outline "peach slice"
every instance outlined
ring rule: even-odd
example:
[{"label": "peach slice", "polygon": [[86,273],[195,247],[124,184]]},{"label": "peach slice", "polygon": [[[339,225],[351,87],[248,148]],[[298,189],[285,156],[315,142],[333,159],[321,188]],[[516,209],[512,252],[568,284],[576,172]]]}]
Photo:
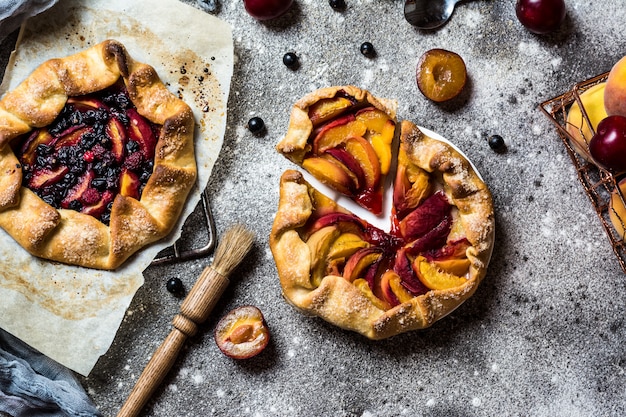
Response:
[{"label": "peach slice", "polygon": [[323,126],[313,141],[313,153],[318,155],[331,148],[335,148],[344,143],[347,138],[352,137],[362,137],[366,132],[366,128],[365,124],[355,118],[354,114],[348,114],[332,121]]},{"label": "peach slice", "polygon": [[470,260],[466,258],[461,259],[455,259],[437,260],[433,260],[432,263],[439,269],[447,273],[460,277],[464,276],[468,271],[471,264]]},{"label": "peach slice", "polygon": [[138,199],[140,195],[139,190],[141,183],[137,174],[125,168],[124,167],[120,176],[120,193],[121,195]]},{"label": "peach slice", "polygon": [[122,160],[124,156],[127,139],[126,131],[123,125],[119,119],[115,117],[111,117],[107,125],[106,130],[107,134],[111,140],[111,151],[115,158],[118,162]]},{"label": "peach slice", "polygon": [[215,329],[214,336],[218,348],[226,355],[234,359],[246,359],[254,356],[262,352],[269,342],[270,334],[262,312],[257,307],[251,306],[242,306],[231,311],[220,319]]},{"label": "peach slice", "polygon": [[[583,115],[579,104],[575,101],[570,108],[567,115],[566,124],[566,131],[571,135],[574,140],[571,144],[574,149],[579,155],[588,160],[590,159],[588,145],[593,135],[589,125]],[[592,87],[585,91],[580,95],[580,99],[594,131],[594,133],[599,122],[608,116],[604,104],[604,99],[606,83],[601,83]]]},{"label": "peach slice", "polygon": [[340,233],[338,226],[327,226],[316,231],[308,238],[306,243],[310,250],[311,268],[311,278],[313,286],[314,285],[318,287],[326,273],[326,260],[331,246]]},{"label": "peach slice", "polygon": [[129,125],[128,132],[130,139],[139,143],[142,152],[146,160],[152,160],[154,156],[157,139],[148,121],[134,109],[128,109],[127,114],[129,117]]},{"label": "peach slice", "polygon": [[338,116],[349,108],[353,106],[354,102],[344,97],[334,97],[322,99],[310,106],[308,110],[308,115],[314,127],[318,126]]},{"label": "peach slice", "polygon": [[438,268],[422,256],[417,256],[413,263],[413,268],[420,281],[427,287],[432,290],[444,290],[461,286],[468,281],[466,278],[453,275],[443,271]]},{"label": "peach slice", "polygon": [[101,101],[92,97],[75,97],[68,97],[67,104],[71,105],[78,111],[82,112],[86,112],[91,110],[106,109],[110,108]]},{"label": "peach slice", "polygon": [[400,276],[392,270],[387,270],[382,276],[380,281],[381,291],[383,296],[388,303],[393,306],[404,303],[415,297],[402,286]]},{"label": "peach slice", "polygon": [[364,137],[370,141],[379,159],[381,174],[387,174],[391,164],[391,145],[395,132],[395,122],[384,112],[374,107],[368,107],[358,111],[356,114],[357,121],[361,121],[365,125],[367,130]]},{"label": "peach slice", "polygon": [[61,208],[70,208],[71,203],[74,201],[79,201],[82,195],[90,188],[91,182],[94,177],[94,172],[90,170],[85,172],[74,187],[68,191],[67,195],[61,203]]},{"label": "peach slice", "polygon": [[363,276],[365,271],[369,269],[374,264],[381,260],[383,254],[381,249],[376,247],[368,247],[359,250],[351,256],[345,266],[343,276],[347,280],[351,282]]},{"label": "peach slice", "polygon": [[360,163],[355,156],[351,154],[343,147],[338,147],[334,148],[326,149],[325,153],[331,156],[339,161],[347,170],[350,175],[354,179],[355,183],[355,191],[363,187],[366,182],[365,174],[362,168]]},{"label": "peach slice", "polygon": [[431,49],[422,55],[417,64],[417,73],[416,77],[418,87],[424,96],[433,101],[437,102],[441,102],[449,100],[457,96],[462,90],[465,85],[467,77],[467,73],[465,64],[462,58],[456,53],[442,49]]},{"label": "peach slice", "polygon": [[345,140],[345,148],[350,154],[354,156],[359,163],[364,174],[365,179],[365,183],[363,188],[376,189],[380,183],[381,176],[381,172],[377,154],[372,146],[368,141],[361,137],[351,137]]},{"label": "peach slice", "polygon": [[414,295],[424,294],[428,292],[428,288],[418,279],[413,267],[411,259],[407,255],[406,250],[403,248],[398,251],[394,264],[393,270],[401,279],[404,286]]},{"label": "peach slice", "polygon": [[77,129],[68,129],[68,133],[65,134],[58,138],[54,145],[56,150],[58,150],[66,146],[76,146],[80,141],[82,137],[85,133],[92,132],[94,128],[88,127],[84,127]]},{"label": "peach slice", "polygon": [[96,203],[90,206],[85,206],[81,211],[82,213],[90,215],[99,219],[106,209],[106,206],[111,202],[112,202],[115,196],[112,191],[106,190],[102,195],[101,199]]},{"label": "peach slice", "polygon": [[29,138],[25,141],[21,148],[21,152],[22,156],[20,159],[25,163],[31,165],[35,164],[36,156],[36,150],[38,146],[42,144],[45,145],[50,146],[54,143],[56,139],[50,134],[48,130],[44,129],[40,129],[33,132]]},{"label": "peach slice", "polygon": [[356,180],[346,168],[336,159],[328,155],[324,155],[317,157],[310,157],[305,159],[301,166],[310,173],[314,177],[328,186],[346,195],[353,195],[357,185]]},{"label": "peach slice", "polygon": [[446,218],[450,216],[452,206],[448,203],[447,198],[443,192],[436,192],[430,196],[419,206],[405,217],[400,223],[400,231],[403,237],[408,240],[413,240],[422,237],[436,228]]},{"label": "peach slice", "polygon": [[366,280],[361,278],[358,278],[353,281],[353,285],[357,288],[378,308],[385,311],[391,308],[391,305],[387,302],[377,297],[372,291],[369,285]]},{"label": "peach slice", "polygon": [[424,170],[409,163],[405,151],[401,148],[398,154],[398,168],[397,168],[393,194],[394,204],[398,219],[402,219],[407,215],[409,211],[415,208],[419,205],[431,194],[432,186],[429,180],[429,174]]},{"label": "peach slice", "polygon": [[28,188],[33,189],[39,189],[44,187],[50,184],[54,184],[61,180],[69,171],[69,168],[65,166],[60,166],[59,168],[53,169],[44,168],[34,171],[28,183]]},{"label": "peach slice", "polygon": [[346,258],[349,257],[359,250],[370,246],[370,244],[362,239],[359,235],[352,233],[342,233],[333,243],[328,253],[328,259]]},{"label": "peach slice", "polygon": [[347,232],[358,234],[363,233],[366,228],[366,224],[364,221],[352,214],[333,212],[325,215],[316,220],[311,227],[311,231],[313,232],[327,226],[337,225],[343,234]]}]

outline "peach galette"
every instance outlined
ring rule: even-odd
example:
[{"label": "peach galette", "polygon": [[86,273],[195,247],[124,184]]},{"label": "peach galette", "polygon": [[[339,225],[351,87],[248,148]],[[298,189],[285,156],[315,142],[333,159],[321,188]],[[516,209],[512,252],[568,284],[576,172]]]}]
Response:
[{"label": "peach galette", "polygon": [[109,40],[74,55],[45,62],[19,85],[0,100],[0,165],[3,174],[0,178],[0,226],[32,255],[69,264],[102,269],[115,269],[140,248],[167,235],[176,222],[196,177],[196,168],[193,143],[194,121],[191,109],[167,89],[151,66],[134,61],[119,42]]},{"label": "peach galette", "polygon": [[389,100],[377,99],[367,91],[353,86],[323,88],[312,92],[294,104],[287,133],[277,146],[277,150],[310,173],[314,177],[331,188],[352,198],[363,207],[377,215],[382,212],[383,188],[383,178],[389,171],[391,164],[391,146],[395,131],[396,103]]},{"label": "peach galette", "polygon": [[401,128],[390,231],[386,232],[358,217],[312,187],[297,170],[288,170],[281,176],[279,205],[270,236],[270,243],[284,295],[289,302],[306,313],[317,315],[338,326],[358,332],[372,339],[386,338],[406,331],[428,327],[452,311],[473,294],[486,272],[494,241],[494,219],[491,193],[467,160],[449,144],[429,137],[412,123],[403,120]]}]

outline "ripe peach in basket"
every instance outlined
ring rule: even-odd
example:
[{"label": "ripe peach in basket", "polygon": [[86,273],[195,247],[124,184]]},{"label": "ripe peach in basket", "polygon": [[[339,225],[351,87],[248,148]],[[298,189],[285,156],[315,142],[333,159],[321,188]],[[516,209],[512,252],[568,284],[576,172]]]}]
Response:
[{"label": "ripe peach in basket", "polygon": [[623,57],[613,66],[608,75],[606,87],[604,94],[604,105],[608,115],[617,115],[626,116],[626,57]]},{"label": "ripe peach in basket", "polygon": [[[574,140],[571,144],[574,150],[585,159],[589,160],[589,154],[588,145],[593,135],[589,125],[584,117],[578,102],[575,101],[570,108],[567,115],[566,126],[566,130]],[[595,85],[587,90],[580,94],[580,100],[588,117],[594,132],[595,132],[600,121],[607,117],[607,113],[605,109],[604,99],[606,83],[601,83]]]}]

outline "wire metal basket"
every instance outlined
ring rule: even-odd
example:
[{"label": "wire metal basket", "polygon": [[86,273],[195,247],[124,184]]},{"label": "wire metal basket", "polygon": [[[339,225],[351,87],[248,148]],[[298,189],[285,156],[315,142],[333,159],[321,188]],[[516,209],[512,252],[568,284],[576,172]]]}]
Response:
[{"label": "wire metal basket", "polygon": [[577,143],[575,138],[568,131],[567,115],[570,108],[575,102],[579,106],[585,123],[590,127],[591,133],[595,133],[591,122],[580,97],[583,93],[596,85],[605,82],[608,76],[608,72],[577,84],[569,91],[559,96],[546,101],[540,104],[540,109],[550,120],[554,124],[561,139],[576,169],[578,177],[595,210],[608,237],[622,270],[626,273],[626,247],[624,241],[624,236],[618,233],[611,220],[611,215],[619,220],[624,230],[624,224],[612,207],[610,198],[619,198],[626,207],[623,193],[617,185],[620,178],[594,164],[588,152],[588,147],[581,148]]}]

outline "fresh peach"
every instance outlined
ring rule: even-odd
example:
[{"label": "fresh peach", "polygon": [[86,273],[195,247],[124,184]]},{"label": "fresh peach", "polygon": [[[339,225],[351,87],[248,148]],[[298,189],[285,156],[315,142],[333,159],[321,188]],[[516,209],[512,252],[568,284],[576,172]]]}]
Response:
[{"label": "fresh peach", "polygon": [[413,268],[420,281],[427,287],[432,290],[444,290],[461,286],[462,285],[467,282],[467,278],[456,276],[441,270],[434,265],[430,263],[427,259],[422,256],[417,256],[413,263]]},{"label": "fresh peach", "polygon": [[255,356],[264,350],[268,343],[270,338],[270,333],[262,313],[257,307],[251,306],[243,306],[233,310],[220,319],[215,329],[214,336],[218,348],[226,355],[235,359],[246,359]]},{"label": "fresh peach", "polygon": [[[570,108],[567,115],[566,124],[566,130],[575,141],[570,142],[575,151],[581,156],[588,160],[590,159],[588,145],[593,135],[589,125],[586,120],[577,101],[575,101]],[[580,95],[580,99],[595,133],[598,123],[607,116],[604,103],[604,99],[606,83],[600,83],[586,90]]]},{"label": "fresh peach", "polygon": [[355,178],[351,174],[338,160],[328,155],[324,155],[317,157],[310,157],[305,159],[301,166],[313,176],[321,182],[334,189],[344,194],[349,195],[353,194],[357,185]]},{"label": "fresh peach", "polygon": [[608,115],[617,115],[626,116],[626,56],[615,63],[611,69],[608,76],[604,93],[604,106]]},{"label": "fresh peach", "polygon": [[609,206],[609,218],[618,235],[622,240],[626,240],[626,208],[622,199],[622,198],[626,198],[626,178],[623,178],[618,184],[619,191],[616,189],[612,191]]},{"label": "fresh peach", "polygon": [[338,116],[354,105],[353,102],[347,98],[338,96],[339,97],[335,97],[322,99],[310,106],[308,110],[308,115],[314,127],[318,126]]}]

